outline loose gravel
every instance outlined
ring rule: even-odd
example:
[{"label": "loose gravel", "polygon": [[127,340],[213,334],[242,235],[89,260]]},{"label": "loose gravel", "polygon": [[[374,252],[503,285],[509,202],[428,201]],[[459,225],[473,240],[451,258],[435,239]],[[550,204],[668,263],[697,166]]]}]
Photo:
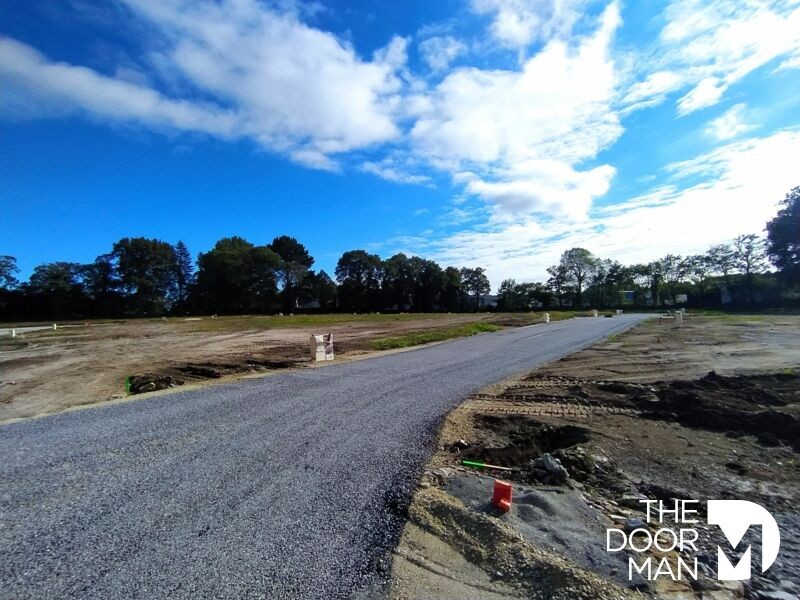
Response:
[{"label": "loose gravel", "polygon": [[444,415],[469,394],[489,384],[536,367],[638,323],[644,316],[625,315],[612,318],[586,318],[490,333],[402,353],[50,416],[0,427],[0,598],[327,598],[374,597],[384,592],[390,557],[404,523],[406,507]]}]

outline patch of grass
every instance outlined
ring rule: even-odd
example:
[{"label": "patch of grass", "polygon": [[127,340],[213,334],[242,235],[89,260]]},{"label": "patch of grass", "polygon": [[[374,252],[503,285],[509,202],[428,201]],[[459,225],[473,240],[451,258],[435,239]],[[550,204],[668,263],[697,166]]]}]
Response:
[{"label": "patch of grass", "polygon": [[534,312],[512,313],[491,313],[487,320],[490,323],[499,325],[505,327],[515,327],[531,325],[543,322],[544,312],[549,312],[551,322],[563,320],[578,317],[588,316],[588,311],[550,310],[552,311],[541,310]]},{"label": "patch of grass", "polygon": [[[411,313],[389,314],[372,313],[366,314],[342,314],[306,314],[275,316],[258,315],[254,316],[224,316],[213,318],[205,316],[200,320],[184,321],[180,319],[170,319],[171,322],[175,322],[193,331],[234,331],[255,330],[279,328],[298,328],[321,327],[354,324],[377,324],[425,320],[434,322],[441,319],[452,318],[453,314],[443,313]],[[486,315],[473,315],[476,321],[482,320]]]},{"label": "patch of grass", "polygon": [[470,336],[486,332],[494,332],[503,328],[491,323],[478,322],[470,324],[436,330],[419,331],[411,332],[400,336],[377,339],[370,342],[370,347],[375,350],[388,350],[408,347],[451,339]]}]

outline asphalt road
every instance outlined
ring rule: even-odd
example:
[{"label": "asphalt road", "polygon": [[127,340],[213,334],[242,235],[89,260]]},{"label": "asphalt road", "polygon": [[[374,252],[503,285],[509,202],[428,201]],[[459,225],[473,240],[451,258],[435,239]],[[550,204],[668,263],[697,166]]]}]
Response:
[{"label": "asphalt road", "polygon": [[487,334],[368,360],[350,362],[51,416],[0,426],[0,598],[316,598],[373,597],[382,593],[385,567],[403,525],[403,509],[430,452],[442,417],[469,394],[493,382],[526,371],[636,324],[642,316],[626,315],[610,318],[584,318]]}]

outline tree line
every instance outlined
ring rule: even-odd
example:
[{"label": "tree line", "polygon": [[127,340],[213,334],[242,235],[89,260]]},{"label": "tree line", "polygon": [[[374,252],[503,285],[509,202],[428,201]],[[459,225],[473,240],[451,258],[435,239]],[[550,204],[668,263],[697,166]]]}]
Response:
[{"label": "tree line", "polygon": [[597,257],[584,248],[570,248],[562,254],[558,263],[547,269],[548,278],[545,282],[519,283],[512,279],[504,280],[499,287],[497,309],[506,311],[527,310],[533,307],[554,308],[609,308],[630,305],[639,307],[684,304],[703,307],[726,305],[737,307],[798,305],[800,298],[800,186],[789,192],[781,204],[777,215],[765,225],[766,238],[753,234],[740,235],[730,242],[711,246],[705,253],[687,256],[669,254],[660,259],[646,263],[624,265],[618,261]]},{"label": "tree line", "polygon": [[266,245],[255,245],[240,237],[224,238],[194,260],[185,243],[142,238],[122,238],[92,263],[54,262],[37,266],[27,282],[18,282],[15,257],[0,255],[0,318],[5,320],[198,314],[290,313],[294,312],[471,311],[487,308],[508,311],[563,308],[656,306],[685,303],[696,306],[797,305],[800,276],[800,186],[787,194],[777,215],[766,225],[766,240],[752,234],[739,236],[730,243],[715,245],[702,254],[690,256],[669,255],[645,264],[624,265],[618,261],[600,258],[582,247],[565,250],[558,263],[547,269],[548,279],[542,282],[518,282],[509,278],[500,284],[495,304],[485,301],[492,288],[483,268],[440,267],[435,261],[399,253],[387,259],[363,250],[346,251],[338,261],[332,278],[325,270],[313,271],[314,259],[305,246],[293,237],[279,236]]},{"label": "tree line", "polygon": [[256,245],[240,237],[221,238],[209,252],[200,253],[195,262],[185,243],[180,241],[173,245],[163,240],[125,237],[114,244],[110,252],[99,255],[93,263],[53,262],[37,266],[27,282],[21,283],[15,278],[18,270],[14,256],[0,256],[0,319],[24,319],[143,316],[174,314],[218,314],[319,312],[430,311],[461,311],[479,307],[481,296],[490,292],[490,284],[483,268],[442,268],[436,262],[399,253],[386,260],[363,250],[346,251],[338,261],[333,278],[323,270],[313,271],[314,259],[304,245],[293,237],[279,236],[266,245]]}]

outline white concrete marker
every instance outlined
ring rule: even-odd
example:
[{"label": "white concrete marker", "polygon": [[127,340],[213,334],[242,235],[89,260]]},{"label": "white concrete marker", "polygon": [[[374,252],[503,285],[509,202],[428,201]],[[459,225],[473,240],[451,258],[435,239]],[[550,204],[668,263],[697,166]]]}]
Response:
[{"label": "white concrete marker", "polygon": [[334,359],[333,340],[332,332],[328,334],[320,335],[310,335],[310,347],[312,359],[315,361],[325,361]]}]

